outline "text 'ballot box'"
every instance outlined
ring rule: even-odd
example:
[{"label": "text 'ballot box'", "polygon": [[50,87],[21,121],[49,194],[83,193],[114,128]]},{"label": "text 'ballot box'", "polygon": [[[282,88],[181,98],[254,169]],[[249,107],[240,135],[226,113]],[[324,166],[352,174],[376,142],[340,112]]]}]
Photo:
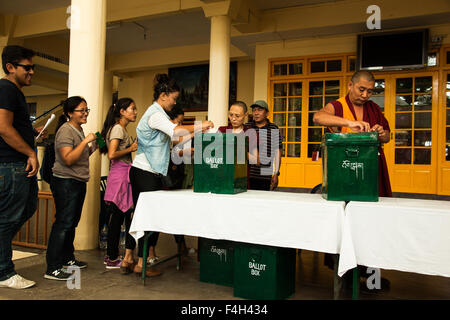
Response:
[{"label": "text 'ballot box'", "polygon": [[296,250],[292,248],[285,248],[244,243],[236,243],[234,257],[234,296],[249,299],[286,299],[295,293]]},{"label": "text 'ballot box'", "polygon": [[197,133],[194,139],[194,192],[208,192],[222,194],[233,194],[247,191],[248,141],[248,137],[243,134],[223,133]]}]

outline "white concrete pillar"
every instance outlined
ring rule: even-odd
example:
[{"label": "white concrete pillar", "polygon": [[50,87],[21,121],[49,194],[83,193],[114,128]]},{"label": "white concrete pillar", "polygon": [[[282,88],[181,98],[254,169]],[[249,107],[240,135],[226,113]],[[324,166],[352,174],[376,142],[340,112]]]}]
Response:
[{"label": "white concrete pillar", "polygon": [[[104,87],[102,117],[102,126],[103,128],[103,123],[106,118],[109,109],[112,103],[113,85],[113,72],[106,71],[104,75]],[[101,176],[107,176],[109,173],[110,161],[108,158],[107,154],[101,154]]]},{"label": "white concrete pillar", "polygon": [[[0,37],[0,60],[2,63],[1,59],[1,55],[3,51],[3,50],[7,44],[7,40],[9,40],[5,37]],[[3,68],[1,63],[0,68],[0,79],[6,76],[5,75]]]},{"label": "white concrete pillar", "polygon": [[213,121],[216,129],[220,126],[227,125],[229,97],[230,51],[230,18],[226,15],[211,16],[211,29],[210,52],[209,86],[208,111],[208,120]]},{"label": "white concrete pillar", "polygon": [[[5,74],[2,66],[0,66],[0,79],[6,76],[5,75]],[[5,47],[1,46],[0,47],[0,52],[4,51],[3,50],[3,48]],[[0,54],[0,58],[1,57],[1,53]]]},{"label": "white concrete pillar", "polygon": [[[103,112],[103,96],[105,61],[106,21],[106,0],[72,0],[70,40],[69,77],[68,96],[80,95],[85,98],[88,106],[91,110],[87,123],[83,128],[86,135],[92,132],[101,131]],[[74,244],[77,250],[95,249],[98,245],[98,220],[100,209],[100,184],[101,166],[100,155],[97,150],[90,158],[90,179],[87,185],[87,191],[81,219],[77,229]]]}]

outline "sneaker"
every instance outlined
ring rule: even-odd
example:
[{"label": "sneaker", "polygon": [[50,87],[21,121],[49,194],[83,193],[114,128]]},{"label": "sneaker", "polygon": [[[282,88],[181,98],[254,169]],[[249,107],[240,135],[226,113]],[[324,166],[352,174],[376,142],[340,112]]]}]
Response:
[{"label": "sneaker", "polygon": [[120,258],[118,258],[115,260],[110,260],[108,257],[106,265],[106,269],[119,269],[121,267],[122,261]]},{"label": "sneaker", "polygon": [[56,270],[55,270],[52,272],[47,272],[44,276],[44,278],[54,280],[59,280],[64,281],[68,280],[71,276],[71,274],[66,272],[61,268]]},{"label": "sneaker", "polygon": [[75,266],[81,269],[87,268],[87,263],[85,262],[80,261],[76,260],[71,260],[69,261],[63,265],[63,268],[67,268],[66,269],[71,266]]},{"label": "sneaker", "polygon": [[15,289],[25,289],[34,286],[36,283],[34,281],[28,280],[17,274],[3,281],[0,281],[0,287],[5,287]]},{"label": "sneaker", "polygon": [[105,254],[103,264],[106,265],[108,260],[109,260],[109,257],[106,255]]}]

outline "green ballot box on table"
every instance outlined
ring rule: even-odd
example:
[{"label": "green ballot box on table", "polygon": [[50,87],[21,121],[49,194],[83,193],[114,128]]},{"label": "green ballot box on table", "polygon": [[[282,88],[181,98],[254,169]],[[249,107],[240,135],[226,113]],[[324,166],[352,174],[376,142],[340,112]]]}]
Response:
[{"label": "green ballot box on table", "polygon": [[234,255],[234,250],[235,244],[233,241],[209,239],[198,237],[198,248],[200,260],[200,281],[215,284],[229,286],[233,286]]},{"label": "green ballot box on table", "polygon": [[222,133],[197,133],[194,138],[194,192],[225,194],[234,194],[247,191],[247,175],[248,153],[248,138],[244,134]]},{"label": "green ballot box on table", "polygon": [[379,173],[378,162],[378,133],[374,132],[368,133],[326,133],[323,138],[322,142],[323,158],[323,172],[322,195],[326,200],[349,201],[378,201],[378,177]]},{"label": "green ballot box on table", "polygon": [[242,243],[236,243],[234,255],[234,296],[247,299],[277,300],[289,298],[295,291],[296,250],[292,248],[285,248],[261,245]]}]

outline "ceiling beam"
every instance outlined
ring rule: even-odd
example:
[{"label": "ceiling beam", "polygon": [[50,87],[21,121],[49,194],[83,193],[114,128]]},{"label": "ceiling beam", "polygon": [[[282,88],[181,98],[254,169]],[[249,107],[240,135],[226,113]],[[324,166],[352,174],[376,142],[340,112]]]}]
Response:
[{"label": "ceiling beam", "polygon": [[68,75],[62,72],[54,71],[38,65],[35,72],[33,76],[32,83],[36,85],[64,92],[67,92],[68,88]]},{"label": "ceiling beam", "polygon": [[54,70],[67,74],[69,73],[69,66],[58,62],[46,59],[43,58],[39,56],[35,56],[34,58],[33,56],[33,62],[38,65]]},{"label": "ceiling beam", "polygon": [[[184,46],[147,51],[142,51],[123,54],[111,55],[107,56],[106,61],[106,70],[116,73],[121,73],[139,71],[150,69],[165,67],[172,65],[191,63],[193,64],[200,63],[208,63],[210,57],[209,52],[210,49],[209,44],[199,44],[201,45]],[[245,53],[232,45],[230,46],[230,58],[234,59],[248,57]]]},{"label": "ceiling beam", "polygon": [[260,31],[259,16],[259,12],[256,8],[251,6],[249,1],[241,0],[202,0],[203,4],[202,6],[205,16],[209,18],[209,17],[221,15],[226,15],[230,17],[232,26],[242,33],[255,32]]},{"label": "ceiling beam", "polygon": [[260,20],[260,11],[256,7],[252,6],[249,1],[237,0],[233,1],[231,17],[232,15],[232,26],[238,31],[242,33],[255,33],[261,31]]},{"label": "ceiling beam", "polygon": [[[107,23],[122,21],[142,20],[151,17],[177,13],[195,9],[201,9],[201,0],[128,0],[125,2],[122,0],[108,0],[107,7]],[[68,20],[70,16],[70,10],[66,7],[53,9],[19,16],[16,29],[13,35],[16,38],[22,38],[33,37],[64,32],[68,32]]]},{"label": "ceiling beam", "polygon": [[13,34],[13,38],[22,38],[46,35],[58,33],[68,30],[67,23],[69,16],[67,12],[67,7],[64,7],[18,16],[17,24]]},{"label": "ceiling beam", "polygon": [[[359,23],[365,24],[370,15],[366,13],[368,7],[374,4],[372,0],[347,0],[337,2],[306,6],[294,7],[289,8],[265,11],[261,15],[261,32],[276,32],[287,31],[297,29],[307,29],[328,27],[332,28],[336,26]],[[446,0],[428,0],[425,2],[422,0],[378,0],[376,4],[380,7],[381,13],[381,28],[383,28],[383,21],[418,17],[445,13],[450,11],[450,1]]]},{"label": "ceiling beam", "polygon": [[56,89],[40,86],[36,84],[32,84],[34,85],[28,86],[23,88],[23,92],[26,97],[35,96],[56,95],[63,94],[67,94],[67,91],[56,90]]}]

